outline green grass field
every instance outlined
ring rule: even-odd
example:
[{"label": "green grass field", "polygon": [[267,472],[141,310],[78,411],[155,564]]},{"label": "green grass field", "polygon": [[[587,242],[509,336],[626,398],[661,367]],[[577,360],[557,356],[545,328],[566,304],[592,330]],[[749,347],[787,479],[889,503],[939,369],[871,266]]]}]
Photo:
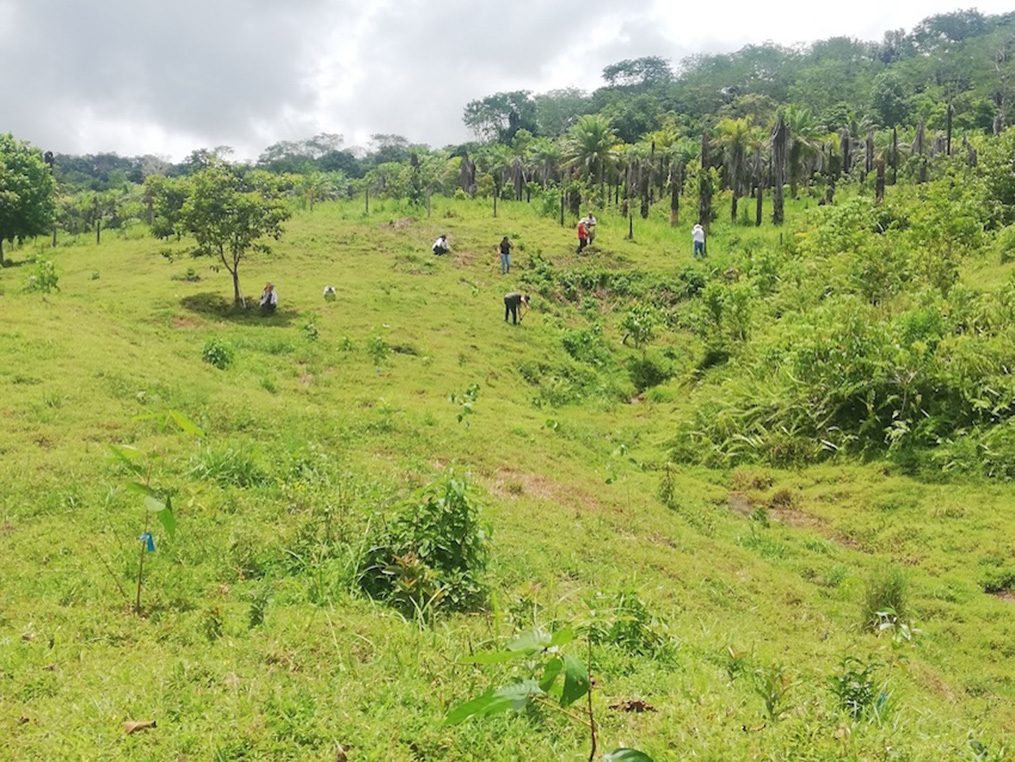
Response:
[{"label": "green grass field", "polygon": [[[158,242],[139,231],[17,248],[0,276],[0,735],[0,758],[15,760],[332,760],[344,748],[349,760],[587,760],[589,731],[558,713],[536,709],[443,726],[449,709],[510,679],[525,664],[475,665],[462,660],[532,628],[589,627],[602,634],[592,653],[593,698],[601,751],[631,745],[661,760],[1002,760],[1015,758],[1015,602],[1001,593],[1015,581],[1015,510],[1010,485],[979,480],[917,481],[889,462],[841,459],[790,471],[755,465],[722,470],[668,463],[675,429],[692,412],[705,349],[680,323],[660,330],[643,353],[668,358],[674,377],[640,392],[629,370],[643,355],[618,328],[631,303],[603,289],[565,300],[533,294],[533,308],[517,328],[503,322],[503,293],[528,289],[537,273],[603,269],[671,283],[690,262],[689,215],[675,231],[659,208],[626,241],[627,221],[604,213],[593,252],[576,256],[574,232],[523,203],[502,202],[494,220],[487,202],[434,200],[432,215],[394,202],[332,202],[295,215],[272,255],[245,260],[239,276],[249,300],[271,279],[280,291],[278,315],[230,311],[230,277],[187,255],[187,242]],[[462,474],[492,531],[488,603],[478,612],[407,616],[358,592],[355,564],[377,530],[419,487]],[[151,482],[172,492],[178,527],[172,538],[153,522],[155,552],[145,555],[142,614],[132,613],[146,509],[125,468],[110,458],[110,445],[129,445],[151,456]],[[865,585],[888,561],[907,578],[913,634],[862,628]],[[724,210],[709,242],[711,264],[725,271],[739,247],[772,248],[806,224],[805,202],[797,203],[785,231],[728,224]],[[850,656],[870,665],[877,717],[851,715],[831,688]],[[24,290],[36,256],[55,262],[60,290],[44,294]],[[994,289],[1007,274],[983,257],[963,264],[964,281]],[[603,328],[595,359],[579,362],[563,344],[595,324]],[[505,233],[516,242],[511,275],[500,275],[495,245]],[[206,432],[200,440],[163,423],[169,411],[181,411]],[[233,357],[223,370],[201,359],[211,341]],[[429,244],[448,232],[453,253],[435,259]],[[153,720],[158,727],[126,735],[123,722]],[[609,708],[633,699],[648,702],[655,712]],[[479,389],[468,413],[460,400],[473,384]],[[336,286],[337,301],[322,300],[325,285]]]}]

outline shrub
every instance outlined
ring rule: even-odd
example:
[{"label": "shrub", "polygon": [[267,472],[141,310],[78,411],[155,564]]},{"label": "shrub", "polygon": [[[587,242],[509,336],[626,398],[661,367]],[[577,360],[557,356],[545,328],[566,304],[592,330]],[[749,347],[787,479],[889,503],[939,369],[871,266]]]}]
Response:
[{"label": "shrub", "polygon": [[840,708],[850,714],[853,719],[869,718],[881,720],[887,703],[887,692],[883,683],[879,682],[878,677],[880,662],[873,656],[867,661],[851,656],[845,656],[840,664],[839,673],[829,677],[830,687]]},{"label": "shrub", "polygon": [[438,609],[469,610],[477,608],[486,600],[486,589],[482,579],[488,561],[488,530],[481,524],[478,506],[470,499],[465,481],[452,476],[443,482],[428,486],[416,500],[404,506],[390,524],[373,536],[370,549],[364,553],[357,566],[358,582],[363,591],[372,598],[384,601],[407,614],[420,614]]},{"label": "shrub", "polygon": [[655,655],[666,647],[669,641],[659,632],[660,628],[646,605],[634,591],[627,590],[611,594],[597,593],[585,602],[589,608],[590,621],[584,628],[591,643],[599,645],[612,645],[631,655]]},{"label": "shrub", "polygon": [[54,290],[59,290],[58,283],[59,278],[55,270],[55,266],[52,261],[45,260],[43,261],[37,261],[34,272],[29,278],[25,290],[45,293],[49,293]]},{"label": "shrub", "polygon": [[627,368],[630,378],[636,389],[639,393],[663,383],[671,378],[674,374],[672,365],[662,357],[645,354],[641,357],[633,357],[628,359]]},{"label": "shrub", "polygon": [[862,611],[862,623],[865,628],[871,630],[878,630],[883,623],[904,623],[908,618],[908,580],[904,572],[898,567],[889,563],[883,563],[873,570],[866,583]]},{"label": "shrub", "polygon": [[216,338],[212,338],[205,343],[201,354],[202,360],[220,369],[225,369],[233,362],[233,353],[231,349],[220,340]]}]

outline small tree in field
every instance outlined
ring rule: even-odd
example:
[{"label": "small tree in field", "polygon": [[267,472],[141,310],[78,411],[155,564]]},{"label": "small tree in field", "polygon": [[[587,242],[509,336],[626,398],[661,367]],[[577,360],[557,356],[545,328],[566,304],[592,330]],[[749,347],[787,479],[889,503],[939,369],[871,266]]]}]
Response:
[{"label": "small tree in field", "polygon": [[0,134],[0,266],[4,265],[3,242],[50,232],[55,212],[55,183],[40,151],[8,134]]},{"label": "small tree in field", "polygon": [[189,191],[180,211],[179,225],[182,230],[193,235],[197,241],[197,254],[218,257],[233,278],[235,304],[243,304],[238,275],[239,264],[249,251],[270,251],[263,239],[270,237],[278,240],[283,232],[282,223],[290,217],[290,212],[282,198],[284,181],[270,173],[219,164],[213,164],[189,177]]}]

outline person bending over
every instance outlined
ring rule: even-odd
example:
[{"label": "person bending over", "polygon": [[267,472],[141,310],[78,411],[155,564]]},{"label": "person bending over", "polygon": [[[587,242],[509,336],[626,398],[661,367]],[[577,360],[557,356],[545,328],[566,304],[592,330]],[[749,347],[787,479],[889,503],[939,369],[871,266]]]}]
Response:
[{"label": "person bending over", "polygon": [[260,306],[263,313],[268,314],[275,313],[277,306],[277,291],[272,283],[268,282],[262,292],[260,299]]},{"label": "person bending over", "polygon": [[517,325],[520,319],[519,312],[522,311],[522,317],[524,317],[524,312],[521,308],[528,308],[530,304],[529,296],[516,292],[512,292],[505,295],[504,299],[505,311],[505,322],[507,322],[510,314],[513,324]]},{"label": "person bending over", "polygon": [[450,249],[446,234],[442,234],[435,241],[432,246],[433,254],[438,256],[448,254]]}]

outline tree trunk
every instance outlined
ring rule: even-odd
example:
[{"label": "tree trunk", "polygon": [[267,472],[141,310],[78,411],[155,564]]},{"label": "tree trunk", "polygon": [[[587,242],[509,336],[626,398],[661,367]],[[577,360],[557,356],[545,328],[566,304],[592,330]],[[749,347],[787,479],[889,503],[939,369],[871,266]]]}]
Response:
[{"label": "tree trunk", "polygon": [[875,154],[874,147],[874,134],[872,130],[867,135],[865,147],[865,175],[874,170],[874,158]]},{"label": "tree trunk", "polygon": [[843,173],[848,174],[851,168],[851,142],[849,128],[843,128],[840,139],[842,151],[842,169]]},{"label": "tree trunk", "polygon": [[953,107],[949,102],[946,115],[946,152],[948,156],[952,155],[951,147],[952,141],[952,133]]},{"label": "tree trunk", "polygon": [[101,217],[96,219],[96,244],[99,245],[101,237]]},{"label": "tree trunk", "polygon": [[918,184],[926,183],[927,179],[927,159],[923,158],[921,162],[918,179]]},{"label": "tree trunk", "polygon": [[4,237],[0,236],[0,267],[6,266],[5,265],[3,246],[3,238]]},{"label": "tree trunk", "polygon": [[885,163],[882,157],[876,161],[876,171],[875,192],[876,202],[879,203],[883,201],[885,189]]},{"label": "tree trunk", "polygon": [[713,190],[709,173],[710,161],[710,143],[707,131],[703,131],[701,149],[701,173],[699,179],[699,223],[707,231],[710,223],[712,194]]},{"label": "tree trunk", "polygon": [[737,217],[738,199],[737,192],[734,188],[732,195],[731,206],[731,222],[735,225]]},{"label": "tree trunk", "polygon": [[786,150],[788,139],[788,129],[781,114],[772,132],[772,164],[773,186],[773,214],[772,219],[774,224],[781,225],[784,221],[784,196]]},{"label": "tree trunk", "polygon": [[670,212],[670,221],[671,227],[676,227],[679,223],[680,179],[680,169],[678,165],[673,165],[670,169],[671,201]]},{"label": "tree trunk", "polygon": [[648,167],[642,166],[639,172],[640,178],[640,187],[641,203],[640,214],[643,219],[647,219],[649,215],[650,207],[651,168],[651,164]]},{"label": "tree trunk", "polygon": [[891,158],[892,175],[890,184],[895,185],[897,181],[898,167],[898,147],[897,128],[893,126],[892,131]]}]

